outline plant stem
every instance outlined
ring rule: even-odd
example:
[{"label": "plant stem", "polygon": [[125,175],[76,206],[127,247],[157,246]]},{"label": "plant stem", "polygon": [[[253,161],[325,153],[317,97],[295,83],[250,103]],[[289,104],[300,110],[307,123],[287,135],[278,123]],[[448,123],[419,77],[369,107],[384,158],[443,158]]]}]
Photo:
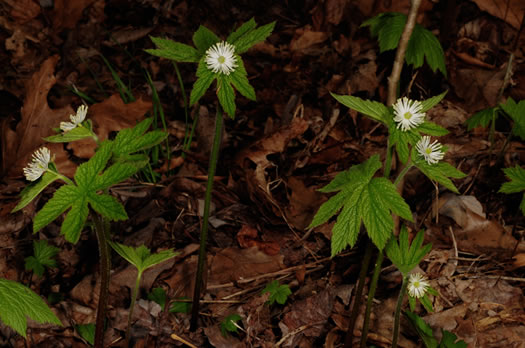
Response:
[{"label": "plant stem", "polygon": [[344,348],[352,348],[353,334],[354,329],[356,321],[362,301],[362,295],[366,276],[372,255],[373,245],[372,241],[368,239],[364,257],[362,262],[359,276],[358,285],[356,291],[354,295],[354,301],[352,309],[349,320],[349,325],[346,334],[345,339]]},{"label": "plant stem", "polygon": [[401,307],[403,302],[404,297],[408,283],[408,276],[404,275],[403,276],[402,284],[401,288],[400,293],[399,293],[397,302],[396,307],[394,319],[394,328],[392,342],[392,348],[396,348],[399,334],[400,318]]},{"label": "plant stem", "polygon": [[209,214],[213,184],[219,153],[222,134],[223,119],[222,112],[222,108],[218,102],[215,123],[215,130],[214,139],[211,151],[209,163],[208,177],[205,197],[202,228],[201,229],[199,254],[197,271],[195,281],[194,292],[192,306],[192,315],[190,325],[190,330],[195,331],[197,327],[197,323],[199,311],[199,304],[201,292],[203,273],[206,260],[206,248],[208,232],[208,224]]},{"label": "plant stem", "polygon": [[394,147],[390,145],[390,141],[388,139],[387,142],[387,146],[385,162],[384,177],[389,178],[392,165],[393,148]]},{"label": "plant stem", "polygon": [[414,165],[410,163],[410,159],[409,162],[402,170],[399,174],[394,182],[394,185],[397,187],[400,183],[401,181],[408,172],[413,166]]},{"label": "plant stem", "polygon": [[193,132],[189,133],[189,127],[188,123],[189,119],[188,110],[188,103],[187,96],[185,90],[184,85],[180,71],[176,62],[172,61],[177,77],[181,92],[184,104],[185,124],[185,137],[183,141],[183,151],[181,155],[182,158],[186,158],[186,152],[190,148]]},{"label": "plant stem", "polygon": [[128,320],[125,338],[125,347],[129,347],[130,332],[131,326],[132,317],[138,292],[140,286],[140,282],[142,274],[141,270],[137,269],[137,275],[134,290],[133,288],[130,306],[128,316]]},{"label": "plant stem", "polygon": [[111,263],[107,240],[109,233],[109,220],[99,216],[94,216],[95,227],[95,231],[97,238],[99,247],[100,259],[100,276],[101,280],[98,306],[97,310],[95,334],[94,347],[97,348],[104,348],[104,328],[106,313],[108,294]]},{"label": "plant stem", "polygon": [[374,296],[376,291],[378,279],[380,274],[382,262],[383,262],[384,255],[382,250],[380,249],[377,257],[375,266],[374,271],[370,285],[367,302],[363,325],[362,332],[360,347],[365,348],[367,339],[370,317],[371,309]]}]

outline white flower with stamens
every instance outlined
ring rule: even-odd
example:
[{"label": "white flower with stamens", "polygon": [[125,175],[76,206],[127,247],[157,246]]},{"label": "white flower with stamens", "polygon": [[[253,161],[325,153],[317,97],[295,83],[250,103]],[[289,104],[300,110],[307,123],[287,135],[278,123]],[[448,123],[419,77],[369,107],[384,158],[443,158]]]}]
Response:
[{"label": "white flower with stamens", "polygon": [[60,129],[65,132],[69,131],[75,128],[84,121],[85,118],[87,114],[88,107],[84,105],[81,105],[77,110],[76,114],[74,115],[70,115],[70,118],[71,122],[61,122],[60,125]]},{"label": "white flower with stamens", "polygon": [[425,277],[419,273],[415,273],[410,275],[409,278],[408,288],[408,292],[410,296],[416,298],[420,298],[424,296],[426,292],[430,285],[429,284]]},{"label": "white flower with stamens", "polygon": [[406,131],[414,128],[418,126],[424,122],[425,112],[422,112],[423,105],[418,101],[411,100],[405,97],[396,100],[398,101],[393,105],[394,113],[394,120],[397,124],[397,128],[401,128],[402,131]]},{"label": "white flower with stamens", "polygon": [[227,75],[234,71],[237,66],[236,58],[234,54],[236,48],[228,42],[222,41],[211,46],[206,52],[205,60],[208,69],[215,73],[221,73]]},{"label": "white flower with stamens", "polygon": [[25,176],[28,181],[35,181],[41,177],[46,170],[47,172],[49,163],[51,160],[51,154],[49,148],[43,147],[33,153],[32,157],[32,161],[23,170]]},{"label": "white flower with stamens", "polygon": [[444,156],[444,152],[441,151],[442,145],[436,140],[432,143],[430,143],[430,136],[423,136],[416,145],[416,149],[420,155],[424,157],[428,164],[435,164],[439,162]]}]

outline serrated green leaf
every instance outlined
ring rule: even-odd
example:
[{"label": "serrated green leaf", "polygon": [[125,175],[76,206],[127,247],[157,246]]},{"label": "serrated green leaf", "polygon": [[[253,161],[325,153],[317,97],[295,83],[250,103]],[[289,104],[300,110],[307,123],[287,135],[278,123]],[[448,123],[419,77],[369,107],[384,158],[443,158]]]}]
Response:
[{"label": "serrated green leaf", "polygon": [[486,128],[492,120],[496,118],[498,108],[497,107],[493,107],[491,108],[484,109],[482,110],[477,112],[471,117],[466,121],[468,127],[468,131],[469,131],[476,127],[481,126],[484,128]]},{"label": "serrated green leaf", "polygon": [[17,205],[11,212],[12,213],[18,211],[26,206],[39,194],[48,186],[60,177],[57,174],[49,171],[47,171],[42,175],[41,179],[28,185],[20,194],[21,198],[20,202]]},{"label": "serrated green leaf", "polygon": [[397,46],[404,28],[406,21],[406,16],[399,13],[382,13],[377,16],[370,19],[364,22],[361,26],[362,27],[370,26],[371,36],[374,37],[378,36],[378,38],[381,54],[385,51],[395,49]]},{"label": "serrated green leaf", "polygon": [[241,54],[245,52],[257,43],[264,41],[271,33],[273,30],[275,25],[275,21],[265,25],[258,28],[246,31],[235,40],[235,42],[231,42],[235,47],[235,51],[237,54]]},{"label": "serrated green leaf", "polygon": [[308,228],[313,228],[318,226],[324,223],[333,216],[340,210],[344,203],[348,195],[348,192],[342,191],[337,194],[329,199],[328,201],[321,205],[314,217]]},{"label": "serrated green leaf", "polygon": [[460,340],[456,342],[458,339],[456,335],[446,330],[442,329],[442,339],[438,347],[439,348],[467,348],[467,345],[468,346],[466,342],[462,340]]},{"label": "serrated green leaf", "polygon": [[91,138],[93,136],[92,132],[88,129],[84,127],[77,127],[72,130],[55,135],[43,138],[45,140],[52,143],[60,143],[71,142],[87,138]]},{"label": "serrated green leaf", "polygon": [[442,161],[431,165],[426,162],[420,155],[416,154],[416,151],[412,151],[412,160],[417,168],[425,175],[430,179],[435,181],[444,186],[455,193],[459,193],[459,192],[452,181],[448,178],[452,178],[459,179],[465,177],[466,175],[452,166],[446,162]]},{"label": "serrated green leaf", "polygon": [[200,25],[198,29],[194,34],[192,39],[194,44],[197,49],[199,55],[201,56],[205,54],[206,50],[217,42],[221,41],[219,37],[207,28],[201,25]]},{"label": "serrated green leaf", "polygon": [[180,62],[198,62],[202,55],[194,48],[188,45],[172,41],[172,40],[149,36],[153,42],[159,49],[146,49],[145,51],[152,55],[173,60]]},{"label": "serrated green leaf", "polygon": [[405,278],[415,267],[417,267],[425,255],[430,251],[431,247],[430,243],[422,247],[424,235],[423,231],[418,232],[411,245],[409,244],[408,231],[405,225],[403,225],[398,237],[399,243],[394,237],[389,241],[385,249],[387,255],[392,262],[400,271]]},{"label": "serrated green leaf", "polygon": [[381,103],[373,101],[368,100],[364,100],[360,98],[352,96],[340,95],[330,93],[336,100],[347,107],[357,111],[373,119],[384,124],[388,124],[386,119],[391,117],[387,107]]},{"label": "serrated green leaf", "polygon": [[269,305],[273,305],[276,302],[282,305],[286,303],[288,296],[292,294],[292,293],[288,285],[284,284],[280,285],[278,280],[273,280],[272,282],[268,283],[266,287],[263,289],[262,294],[269,293],[270,295],[267,302]]},{"label": "serrated green leaf", "polygon": [[48,323],[62,326],[61,322],[42,299],[30,289],[23,285],[7,279],[0,278],[0,301],[2,308],[0,312],[0,319],[3,323],[12,328],[22,336],[26,338],[27,320],[28,317],[40,323]]},{"label": "serrated green leaf", "polygon": [[96,212],[105,217],[113,221],[124,220],[128,219],[128,216],[123,206],[115,197],[105,194],[98,194],[91,192],[88,196],[88,201],[91,206]]},{"label": "serrated green leaf", "polygon": [[210,86],[212,82],[216,79],[218,75],[214,73],[206,67],[206,64],[203,58],[199,63],[197,71],[197,79],[194,84],[190,96],[190,101],[189,105],[191,106],[198,102],[199,99],[203,96]]},{"label": "serrated green leaf", "polygon": [[235,93],[233,87],[231,86],[229,77],[222,74],[217,77],[217,96],[222,107],[227,114],[233,119],[235,118],[235,112],[236,108],[235,101]]},{"label": "serrated green leaf", "polygon": [[391,146],[395,146],[398,154],[399,158],[403,164],[407,163],[410,153],[408,144],[415,145],[419,141],[420,137],[419,131],[419,127],[414,128],[406,131],[403,131],[396,126],[395,124],[391,124],[389,128],[389,138]]},{"label": "serrated green leaf", "polygon": [[163,288],[159,287],[157,287],[153,289],[152,290],[147,296],[148,300],[153,301],[160,305],[163,311],[164,309],[166,304],[167,298],[166,292]]},{"label": "serrated green leaf", "polygon": [[47,240],[34,240],[33,243],[33,256],[25,257],[25,269],[33,272],[39,276],[42,276],[44,271],[44,267],[56,267],[57,264],[55,259],[54,259],[60,250],[59,248],[53,246],[48,244]]},{"label": "serrated green leaf", "polygon": [[236,40],[248,32],[251,31],[256,28],[256,23],[253,17],[251,19],[243,24],[237,29],[229,35],[226,41],[234,45],[235,45]]},{"label": "serrated green leaf", "polygon": [[89,210],[87,200],[85,196],[80,196],[73,203],[71,209],[66,216],[62,224],[61,228],[61,232],[65,237],[66,240],[74,244],[78,242],[80,234],[89,214]]},{"label": "serrated green leaf", "polygon": [[130,177],[136,173],[139,168],[132,164],[129,164],[125,162],[121,163],[117,162],[104,171],[101,175],[97,175],[94,182],[91,187],[91,191],[96,191],[105,189],[122,181]]},{"label": "serrated green leaf", "polygon": [[410,208],[399,193],[396,188],[394,184],[387,179],[382,177],[371,179],[369,186],[370,194],[374,196],[377,192],[377,196],[383,201],[379,204],[389,208],[393,213],[404,219],[409,221],[413,221],[412,214]]},{"label": "serrated green leaf", "polygon": [[42,228],[46,226],[67,210],[72,205],[74,201],[78,199],[78,191],[76,187],[72,185],[64,185],[57,190],[53,196],[36,215],[33,221],[33,233],[37,232]]},{"label": "serrated green leaf", "polygon": [[151,254],[151,252],[148,248],[143,245],[136,248],[133,248],[119,243],[109,242],[113,249],[121,256],[137,268],[140,274],[147,269],[171,258],[179,254],[170,249],[161,251],[157,253]]},{"label": "serrated green leaf", "polygon": [[94,345],[95,333],[95,324],[91,323],[87,324],[83,324],[75,325],[75,328],[80,336],[85,340],[91,345],[93,346]]},{"label": "serrated green leaf", "polygon": [[418,334],[421,338],[427,348],[438,348],[438,343],[433,334],[431,327],[421,318],[415,314],[409,311],[406,311],[405,314],[408,318],[412,325],[416,330]]},{"label": "serrated green leaf", "polygon": [[241,316],[237,313],[229,315],[221,321],[220,326],[221,330],[221,334],[225,337],[227,337],[229,332],[234,332],[235,334],[238,330],[237,326],[235,324],[236,322],[241,320]]},{"label": "serrated green leaf", "polygon": [[518,104],[511,98],[509,98],[506,103],[499,104],[505,112],[511,117],[514,122],[512,129],[513,134],[519,136],[523,140],[525,140],[525,100],[521,100]]},{"label": "serrated green leaf", "polygon": [[352,193],[347,199],[342,209],[332,230],[331,245],[331,256],[333,257],[348,246],[353,247],[357,240],[361,225],[362,207],[359,203],[361,202],[361,198],[365,185],[361,183]]},{"label": "serrated green leaf", "polygon": [[247,77],[247,74],[240,56],[236,56],[238,61],[239,65],[230,75],[231,81],[236,89],[242,95],[247,98],[254,101],[256,100],[256,96],[255,91],[252,86],[251,86]]},{"label": "serrated green leaf", "polygon": [[97,150],[94,156],[88,161],[82,164],[78,167],[74,177],[77,185],[81,192],[86,192],[90,190],[96,179],[96,177],[104,168],[108,162],[111,157],[112,153],[112,141],[105,140],[100,146]]},{"label": "serrated green leaf", "polygon": [[437,136],[442,136],[448,134],[449,132],[448,130],[436,124],[431,122],[425,121],[425,122],[414,129],[420,132],[428,135]]},{"label": "serrated green leaf", "polygon": [[498,192],[505,193],[515,193],[525,191],[525,170],[520,167],[521,166],[516,165],[515,167],[505,168],[503,170],[506,176],[510,181],[503,184]]},{"label": "serrated green leaf", "polygon": [[159,130],[151,131],[146,133],[152,122],[152,118],[146,118],[135,126],[136,127],[120,130],[113,142],[113,153],[116,158],[119,159],[124,156],[150,148],[162,142],[168,135],[167,133]]},{"label": "serrated green leaf", "polygon": [[436,96],[434,96],[428,99],[421,101],[422,107],[422,112],[426,112],[436,105],[444,98],[448,91],[448,90]]}]

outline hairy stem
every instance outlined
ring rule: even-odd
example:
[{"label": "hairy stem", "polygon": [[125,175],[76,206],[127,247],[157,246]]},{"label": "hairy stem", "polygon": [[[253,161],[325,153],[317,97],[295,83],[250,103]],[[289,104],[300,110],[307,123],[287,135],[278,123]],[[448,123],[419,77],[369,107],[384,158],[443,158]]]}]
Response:
[{"label": "hairy stem", "polygon": [[388,80],[388,90],[387,105],[393,105],[397,97],[397,87],[399,82],[400,76],[404,62],[407,46],[416,23],[417,12],[421,2],[421,0],[412,0],[406,24],[403,31],[398,46],[392,72]]},{"label": "hairy stem", "polygon": [[408,283],[408,276],[403,275],[403,277],[401,289],[398,298],[395,311],[394,320],[394,326],[392,342],[392,348],[396,348],[399,334],[400,318],[401,307],[403,302],[404,297]]},{"label": "hairy stem", "polygon": [[368,296],[366,309],[365,313],[363,326],[361,339],[360,346],[361,348],[365,348],[367,339],[371,310],[373,299],[377,288],[377,284],[381,269],[381,266],[383,261],[384,255],[382,250],[380,250],[377,257],[375,266],[374,271],[370,285]]},{"label": "hairy stem", "polygon": [[399,174],[394,182],[394,184],[397,188],[398,185],[402,186],[401,184],[402,180],[404,177],[413,166],[414,165],[410,163],[410,159],[409,162],[402,170]]},{"label": "hairy stem", "polygon": [[130,306],[128,315],[128,319],[125,338],[125,347],[129,347],[130,332],[133,313],[138,292],[138,291],[140,287],[140,282],[142,274],[142,272],[141,271],[137,269],[137,275],[135,285],[132,294]]},{"label": "hairy stem", "polygon": [[213,184],[219,153],[222,134],[223,119],[222,112],[222,108],[218,102],[215,124],[215,134],[210,156],[207,185],[206,189],[204,207],[202,228],[201,229],[199,254],[197,270],[195,281],[192,309],[192,315],[190,325],[190,330],[195,331],[197,327],[197,323],[199,311],[199,305],[201,290],[203,283],[203,273],[206,261],[206,248],[208,232],[208,224],[209,214]]},{"label": "hairy stem", "polygon": [[110,257],[110,252],[108,246],[107,240],[109,233],[109,221],[102,217],[96,215],[94,219],[95,225],[95,232],[97,237],[100,257],[100,276],[101,280],[99,298],[96,318],[96,322],[94,346],[96,348],[104,348],[104,327],[106,315],[111,264]]},{"label": "hairy stem", "polygon": [[344,348],[352,348],[353,335],[354,329],[359,311],[362,301],[362,295],[366,276],[367,272],[370,262],[372,254],[373,248],[373,244],[370,239],[368,239],[364,257],[362,262],[359,276],[358,285],[354,295],[354,301],[352,309],[349,320],[349,325],[345,337]]}]

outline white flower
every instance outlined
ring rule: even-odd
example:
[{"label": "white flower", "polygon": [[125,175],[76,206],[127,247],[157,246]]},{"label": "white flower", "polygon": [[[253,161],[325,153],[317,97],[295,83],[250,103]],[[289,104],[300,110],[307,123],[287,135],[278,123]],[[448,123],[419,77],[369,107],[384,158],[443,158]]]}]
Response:
[{"label": "white flower", "polygon": [[206,55],[205,60],[208,69],[209,69],[215,73],[221,73],[227,75],[234,71],[237,66],[236,58],[234,54],[235,47],[227,42],[223,41],[213,45],[206,51]]},{"label": "white flower", "polygon": [[401,128],[403,132],[418,126],[424,122],[425,112],[421,112],[423,105],[418,101],[414,101],[404,97],[397,100],[397,102],[393,105],[394,113],[394,121],[397,122],[397,128]]},{"label": "white flower", "polygon": [[64,131],[65,132],[69,131],[75,128],[84,121],[85,118],[88,110],[87,106],[83,105],[81,105],[77,110],[76,115],[70,115],[70,118],[71,122],[61,122],[60,125],[60,129]]},{"label": "white flower", "polygon": [[435,164],[439,162],[444,156],[444,152],[441,151],[442,146],[436,139],[431,145],[430,140],[430,136],[423,136],[416,145],[416,149],[420,155],[422,155],[428,164]]},{"label": "white flower", "polygon": [[408,288],[408,292],[411,297],[420,298],[424,296],[426,292],[430,285],[429,284],[425,277],[419,273],[414,273],[416,274],[411,274],[409,278]]},{"label": "white flower", "polygon": [[43,147],[33,153],[32,157],[32,161],[23,170],[25,176],[28,181],[36,181],[44,172],[48,170],[48,166],[51,159],[51,154],[49,148]]}]

